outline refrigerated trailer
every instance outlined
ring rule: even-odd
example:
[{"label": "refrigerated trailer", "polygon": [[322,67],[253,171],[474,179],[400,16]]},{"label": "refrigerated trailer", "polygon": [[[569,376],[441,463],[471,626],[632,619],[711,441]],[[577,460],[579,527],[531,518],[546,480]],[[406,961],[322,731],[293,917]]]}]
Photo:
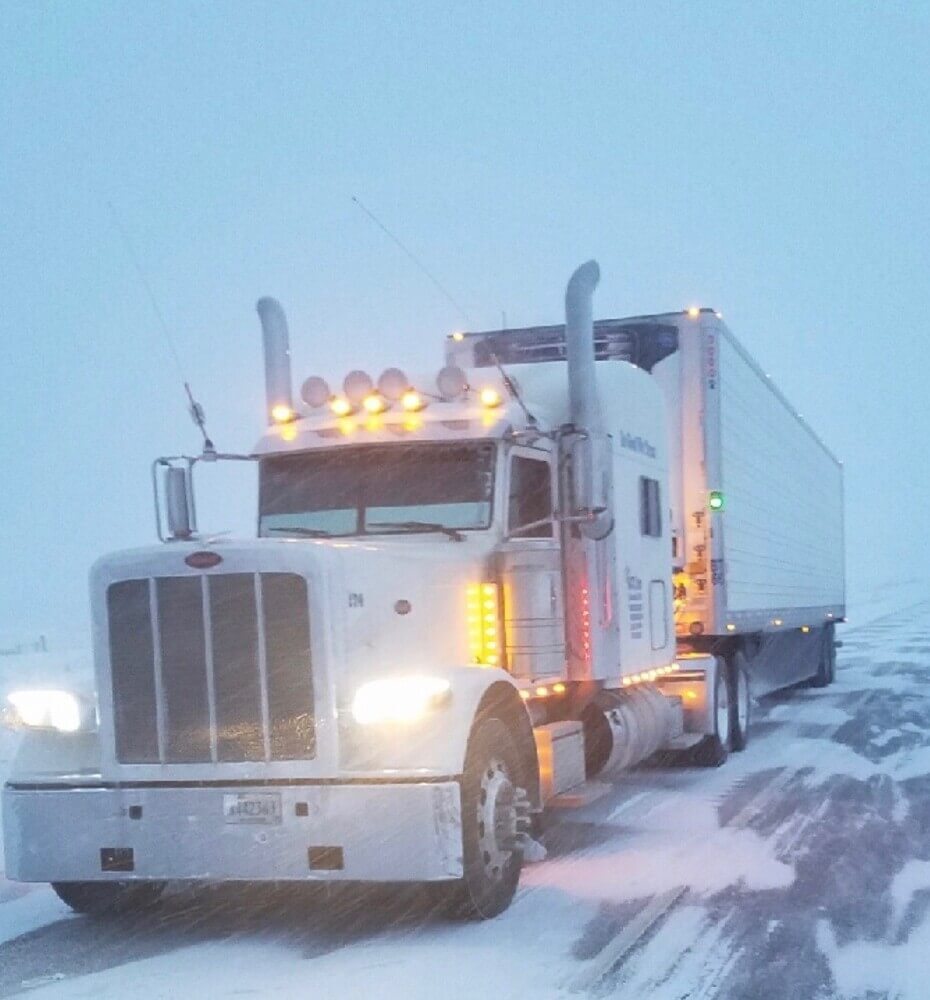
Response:
[{"label": "refrigerated trailer", "polygon": [[[809,678],[811,657],[804,654],[845,615],[845,566],[843,472],[839,461],[732,334],[717,310],[691,308],[680,312],[602,320],[593,323],[596,360],[629,363],[649,373],[662,392],[667,423],[668,471],[667,514],[672,556],[676,635],[681,649],[745,654],[756,696]],[[449,363],[481,369],[565,360],[565,326],[558,325],[450,335],[446,352]],[[649,456],[656,443],[618,426],[615,444]]]},{"label": "refrigerated trailer", "polygon": [[[49,882],[73,908],[93,913],[151,903],[168,880],[378,881],[423,883],[456,913],[489,917],[510,904],[527,852],[536,850],[545,810],[596,776],[612,776],[663,750],[715,766],[747,744],[751,696],[793,683],[828,684],[834,671],[834,625],[843,618],[842,470],[710,310],[592,322],[596,263],[577,269],[566,289],[564,326],[451,335],[439,374],[414,376],[392,367],[376,379],[357,369],[334,391],[321,375],[305,379],[297,403],[292,396],[287,323],[277,301],[261,299],[268,427],[252,453],[158,458],[152,467],[159,544],[102,557],[90,575],[96,692],[29,689],[10,694],[10,715],[26,733],[2,797],[7,877]],[[236,540],[197,529],[193,471],[223,460],[256,462],[259,482],[257,539]]]}]

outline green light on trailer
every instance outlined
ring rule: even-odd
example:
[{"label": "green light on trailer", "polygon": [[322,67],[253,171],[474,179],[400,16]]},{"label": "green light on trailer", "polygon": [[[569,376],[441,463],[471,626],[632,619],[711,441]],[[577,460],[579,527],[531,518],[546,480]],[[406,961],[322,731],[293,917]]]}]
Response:
[{"label": "green light on trailer", "polygon": [[711,491],[709,495],[709,507],[711,511],[719,512],[723,510],[725,506],[725,501],[724,494],[720,491]]}]

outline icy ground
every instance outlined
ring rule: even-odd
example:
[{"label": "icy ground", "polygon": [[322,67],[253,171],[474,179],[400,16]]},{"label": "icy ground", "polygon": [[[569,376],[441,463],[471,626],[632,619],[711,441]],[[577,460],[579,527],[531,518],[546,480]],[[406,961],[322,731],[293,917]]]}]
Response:
[{"label": "icy ground", "polygon": [[483,924],[457,925],[433,916],[418,898],[395,890],[356,892],[236,887],[173,891],[150,916],[99,923],[69,914],[46,887],[25,887],[0,880],[0,996],[140,998],[199,996],[478,998],[648,997],[657,1000],[834,1000],[924,1000],[930,993],[930,603],[909,587],[892,588],[852,611],[835,687],[787,692],[756,705],[751,745],[718,770],[648,766],[628,775],[590,805],[557,813],[546,836],[550,859],[526,869],[515,904],[500,919]]}]

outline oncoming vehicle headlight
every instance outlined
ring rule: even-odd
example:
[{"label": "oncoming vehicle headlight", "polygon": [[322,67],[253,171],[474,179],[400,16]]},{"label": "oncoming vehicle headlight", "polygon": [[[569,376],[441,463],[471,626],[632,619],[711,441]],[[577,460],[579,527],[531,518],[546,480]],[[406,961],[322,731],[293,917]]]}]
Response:
[{"label": "oncoming vehicle headlight", "polygon": [[93,714],[90,706],[75,694],[61,690],[26,690],[12,692],[6,697],[13,710],[12,719],[13,725],[29,728],[50,729],[69,734],[89,727]]},{"label": "oncoming vehicle headlight", "polygon": [[356,692],[350,709],[356,722],[363,725],[381,723],[408,723],[417,721],[433,709],[439,707],[447,701],[451,694],[451,685],[447,680],[426,676],[409,676],[375,680],[362,684]]}]

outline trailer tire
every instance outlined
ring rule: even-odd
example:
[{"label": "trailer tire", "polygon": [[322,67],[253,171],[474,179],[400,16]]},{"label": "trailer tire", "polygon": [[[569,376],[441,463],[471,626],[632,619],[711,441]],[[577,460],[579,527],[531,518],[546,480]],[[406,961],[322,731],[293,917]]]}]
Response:
[{"label": "trailer tire", "polygon": [[698,765],[708,767],[719,767],[726,761],[730,747],[731,729],[730,685],[726,663],[718,657],[713,693],[712,718],[715,731],[704,738],[694,750],[694,759]]},{"label": "trailer tire", "polygon": [[730,688],[731,719],[730,726],[730,749],[735,752],[742,752],[749,742],[749,730],[751,715],[751,694],[746,655],[741,651],[737,651],[731,658],[728,665]]},{"label": "trailer tire", "polygon": [[518,792],[527,786],[524,760],[507,726],[497,717],[483,717],[477,721],[469,737],[462,780],[463,879],[444,885],[447,893],[446,910],[454,917],[465,919],[490,919],[504,911],[513,899],[521,873],[523,859],[518,837]]},{"label": "trailer tire", "polygon": [[834,625],[830,623],[823,627],[822,645],[819,659],[817,672],[808,683],[811,688],[824,688],[832,684],[835,679],[836,663],[836,652],[834,632]]},{"label": "trailer tire", "polygon": [[143,911],[154,905],[162,894],[166,883],[158,881],[121,882],[52,882],[51,887],[61,900],[77,913],[101,917]]}]

